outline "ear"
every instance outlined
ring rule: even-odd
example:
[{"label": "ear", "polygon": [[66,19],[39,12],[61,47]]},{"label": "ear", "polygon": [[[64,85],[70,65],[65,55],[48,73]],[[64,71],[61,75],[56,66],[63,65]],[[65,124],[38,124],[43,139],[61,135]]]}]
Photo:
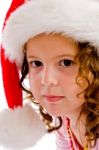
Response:
[{"label": "ear", "polygon": [[46,133],[44,125],[40,118],[38,113],[35,110],[34,112],[34,108],[28,104],[27,104],[23,106],[25,107],[17,107],[16,109],[12,110],[11,109],[7,110],[7,109],[0,112],[0,145],[2,145],[13,150],[15,150],[27,148],[35,145],[37,141],[39,141],[44,134]]}]

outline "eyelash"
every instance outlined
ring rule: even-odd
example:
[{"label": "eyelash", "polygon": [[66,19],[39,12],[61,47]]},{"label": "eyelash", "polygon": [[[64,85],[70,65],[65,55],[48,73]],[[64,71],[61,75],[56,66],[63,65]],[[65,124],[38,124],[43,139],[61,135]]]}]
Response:
[{"label": "eyelash", "polygon": [[[73,61],[69,59],[65,59],[61,60],[58,64],[60,65],[58,66],[66,67],[70,67],[73,63],[74,65],[74,61]],[[35,68],[37,68],[43,66],[43,63],[41,61],[35,60],[37,61],[31,61],[30,64]]]}]

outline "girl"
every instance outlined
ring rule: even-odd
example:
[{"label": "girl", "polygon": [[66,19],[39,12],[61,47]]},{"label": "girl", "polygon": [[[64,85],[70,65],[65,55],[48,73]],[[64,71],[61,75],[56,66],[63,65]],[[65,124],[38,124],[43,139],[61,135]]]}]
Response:
[{"label": "girl", "polygon": [[[99,44],[98,35],[99,28],[98,27],[99,19],[97,19],[99,14],[99,5],[97,1],[87,0],[86,5],[84,0],[47,0],[49,1],[41,0],[30,0],[14,11],[9,18],[4,29],[2,40],[2,44],[5,50],[6,54],[10,61],[14,61],[21,69],[21,75],[20,84],[23,90],[28,93],[28,98],[38,105],[41,116],[49,132],[54,131],[56,135],[56,140],[57,150],[98,150],[99,148],[99,80],[99,52],[98,48]],[[29,80],[30,90],[25,88],[23,82],[28,75]]]}]

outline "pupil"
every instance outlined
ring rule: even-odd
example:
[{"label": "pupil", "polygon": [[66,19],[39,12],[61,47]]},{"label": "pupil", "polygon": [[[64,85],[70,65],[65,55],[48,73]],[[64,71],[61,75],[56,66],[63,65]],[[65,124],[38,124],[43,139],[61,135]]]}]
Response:
[{"label": "pupil", "polygon": [[66,66],[70,66],[71,65],[71,61],[69,60],[64,60],[64,65]]},{"label": "pupil", "polygon": [[35,65],[37,66],[41,66],[41,62],[39,61],[35,61]]}]

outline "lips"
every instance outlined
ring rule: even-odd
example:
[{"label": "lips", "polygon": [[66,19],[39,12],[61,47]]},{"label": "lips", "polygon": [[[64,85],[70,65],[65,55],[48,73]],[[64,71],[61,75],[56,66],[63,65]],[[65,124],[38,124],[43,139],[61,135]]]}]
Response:
[{"label": "lips", "polygon": [[64,97],[65,96],[59,96],[49,95],[45,95],[44,98],[46,101],[51,102],[57,102],[61,101]]}]

